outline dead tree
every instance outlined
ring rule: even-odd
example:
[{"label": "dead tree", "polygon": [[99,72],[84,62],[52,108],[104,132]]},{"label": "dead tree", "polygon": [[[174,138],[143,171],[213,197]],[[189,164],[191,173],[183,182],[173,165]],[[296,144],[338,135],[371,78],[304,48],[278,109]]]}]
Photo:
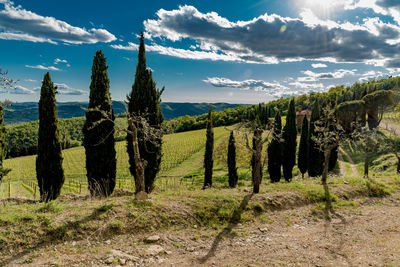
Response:
[{"label": "dead tree", "polygon": [[[148,124],[145,114],[143,115],[132,115],[127,113],[129,129],[125,129],[118,127],[105,111],[97,109],[88,109],[101,112],[104,118],[95,122],[91,127],[91,129],[95,127],[105,120],[110,121],[114,123],[114,128],[117,133],[123,132],[132,136],[132,142],[134,153],[134,158],[136,165],[135,186],[135,195],[138,200],[144,200],[147,198],[147,194],[145,190],[145,172],[147,165],[147,161],[141,157],[138,142],[138,126],[143,130],[143,139],[147,141],[154,140],[156,139],[154,137],[161,135],[161,129],[158,129]],[[105,140],[100,140],[99,144],[104,141]]]},{"label": "dead tree", "polygon": [[264,132],[262,128],[258,126],[255,127],[253,139],[254,144],[254,148],[250,147],[248,135],[246,134],[244,135],[246,140],[246,146],[251,152],[254,159],[254,162],[252,175],[253,193],[259,193],[259,191],[261,180],[261,172],[258,170],[263,169],[265,162],[265,160],[263,164],[262,161],[262,148],[265,142],[266,143],[269,139],[269,137],[271,132],[269,131],[267,136],[263,139],[262,136],[263,132]]}]

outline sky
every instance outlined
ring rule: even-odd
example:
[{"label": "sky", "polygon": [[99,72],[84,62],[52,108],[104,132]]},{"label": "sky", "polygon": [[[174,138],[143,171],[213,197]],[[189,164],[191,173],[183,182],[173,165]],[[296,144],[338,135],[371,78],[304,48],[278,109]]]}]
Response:
[{"label": "sky", "polygon": [[92,61],[96,51],[101,49],[107,58],[112,100],[125,100],[132,87],[137,61],[137,52],[140,32],[144,32],[146,48],[147,65],[152,71],[158,88],[165,86],[162,102],[209,102],[250,103],[266,102],[283,97],[297,96],[305,93],[328,91],[331,87],[399,75],[400,71],[400,0],[228,0],[149,0],[145,1],[103,0],[56,0],[18,1],[0,0],[0,67],[8,72],[8,77],[19,81],[15,89],[2,92],[0,98],[18,102],[38,101],[42,77],[49,71],[53,81],[58,87],[57,101],[88,101]]}]

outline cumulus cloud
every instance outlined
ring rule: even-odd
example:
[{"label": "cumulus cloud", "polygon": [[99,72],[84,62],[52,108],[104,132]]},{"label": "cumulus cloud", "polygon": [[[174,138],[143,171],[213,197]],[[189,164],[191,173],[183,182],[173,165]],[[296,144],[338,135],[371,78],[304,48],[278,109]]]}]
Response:
[{"label": "cumulus cloud", "polygon": [[14,89],[7,91],[11,94],[32,94],[36,93],[34,91],[29,89],[22,86],[16,86]]},{"label": "cumulus cloud", "polygon": [[215,87],[236,88],[242,90],[251,90],[265,92],[271,96],[276,98],[279,97],[297,95],[299,94],[299,92],[291,90],[287,87],[283,85],[276,81],[270,82],[259,80],[252,80],[252,79],[241,81],[237,81],[226,78],[218,77],[206,78],[203,82],[210,84]]},{"label": "cumulus cloud", "polygon": [[384,73],[380,71],[371,70],[369,71],[365,71],[367,72],[363,73],[359,79],[360,82],[366,82],[372,80],[378,80],[390,76],[386,73]]},{"label": "cumulus cloud", "polygon": [[363,8],[372,9],[375,13],[393,17],[393,18],[396,22],[400,24],[400,5],[398,1],[396,0],[353,0],[351,1],[346,1],[344,5],[345,9],[350,9]]},{"label": "cumulus cloud", "polygon": [[311,64],[312,68],[325,68],[328,66],[326,64],[318,63],[314,63],[316,64]]},{"label": "cumulus cloud", "polygon": [[[342,24],[331,21],[324,21],[315,17],[311,19],[303,14],[303,18],[292,18],[284,17],[274,14],[266,14],[247,21],[230,21],[215,12],[203,13],[199,11],[194,7],[185,5],[170,11],[160,9],[156,14],[157,18],[146,20],[144,24],[146,33],[155,40],[169,40],[173,42],[178,42],[186,39],[195,41],[197,45],[185,49],[158,45],[155,41],[149,46],[149,50],[163,54],[182,58],[233,61],[252,63],[269,64],[307,60],[312,60],[326,62],[359,62],[373,64],[377,62],[387,67],[396,67],[400,61],[400,56],[397,56],[400,49],[400,26],[383,22],[378,18],[370,18],[359,24],[352,24],[348,22]],[[130,43],[126,46],[122,45],[112,45],[115,49],[137,50],[137,44]]]},{"label": "cumulus cloud", "polygon": [[36,69],[47,70],[60,71],[60,69],[56,67],[52,66],[35,65],[25,65],[25,67],[30,68]]},{"label": "cumulus cloud", "polygon": [[63,59],[56,58],[54,61],[54,63],[55,65],[59,63],[63,63],[67,64],[69,62],[67,60]]},{"label": "cumulus cloud", "polygon": [[61,95],[76,95],[74,96],[83,95],[88,95],[88,92],[80,89],[76,89],[72,88],[66,84],[64,83],[54,83],[57,87],[57,93]]},{"label": "cumulus cloud", "polygon": [[298,76],[297,81],[302,82],[313,82],[318,81],[321,79],[337,79],[342,78],[346,75],[355,75],[357,70],[358,69],[348,70],[344,69],[340,69],[332,72],[316,73],[310,70],[304,71],[301,72],[305,75],[307,76],[303,77],[299,77]]},{"label": "cumulus cloud", "polygon": [[94,28],[87,30],[83,28],[73,26],[65,22],[52,17],[45,17],[24,9],[20,6],[14,6],[14,3],[10,1],[2,0],[0,4],[4,6],[4,10],[0,10],[0,39],[15,40],[22,40],[34,42],[46,42],[55,44],[59,41],[72,44],[92,43],[103,42],[110,42],[116,40],[116,37],[105,29],[98,29]]}]

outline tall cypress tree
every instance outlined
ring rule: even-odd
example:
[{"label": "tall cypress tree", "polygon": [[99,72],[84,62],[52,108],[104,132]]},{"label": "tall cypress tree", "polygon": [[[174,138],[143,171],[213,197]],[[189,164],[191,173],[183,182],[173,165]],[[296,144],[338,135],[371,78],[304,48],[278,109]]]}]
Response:
[{"label": "tall cypress tree", "polygon": [[11,170],[7,169],[4,169],[3,166],[3,161],[6,155],[6,150],[5,152],[6,144],[6,132],[4,120],[3,104],[0,101],[0,185],[2,181],[2,178]]},{"label": "tall cypress tree", "polygon": [[[156,85],[153,79],[151,70],[147,68],[146,63],[145,49],[143,33],[141,33],[138,57],[138,62],[135,75],[135,80],[130,93],[127,97],[128,105],[128,112],[134,117],[139,116],[145,118],[149,126],[157,130],[161,129],[161,125],[163,121],[163,117],[160,106],[161,99],[161,95],[164,89],[160,90],[156,90]],[[148,163],[145,170],[145,189],[148,194],[154,189],[154,183],[157,173],[159,172],[162,154],[161,148],[162,142],[162,135],[147,136],[145,132],[146,129],[139,124],[136,124],[138,131],[139,149],[141,157]],[[132,140],[132,136],[128,134],[127,137],[127,150],[129,155],[130,173],[136,178],[136,170]]]},{"label": "tall cypress tree", "polygon": [[209,110],[208,114],[206,130],[206,142],[204,158],[204,165],[205,171],[204,184],[203,189],[207,188],[212,186],[213,163],[213,158],[214,136],[213,130],[212,113],[212,109],[211,104]]},{"label": "tall cypress tree", "polygon": [[39,107],[39,117],[38,152],[36,160],[36,174],[41,196],[41,200],[47,202],[55,199],[59,196],[61,188],[65,180],[62,165],[62,152],[58,126],[58,122],[56,102],[55,96],[56,92],[56,88],[51,80],[49,73],[46,73],[43,80],[40,94]]},{"label": "tall cypress tree", "polygon": [[307,172],[309,161],[309,133],[309,124],[308,119],[306,114],[305,116],[302,123],[301,133],[301,137],[299,146],[298,161],[298,167],[302,175],[302,178],[304,178],[304,174]]},{"label": "tall cypress tree", "polygon": [[272,140],[269,145],[267,150],[268,154],[268,171],[270,176],[271,182],[279,182],[281,178],[282,152],[281,131],[282,127],[280,111],[278,110],[276,113],[274,123]]},{"label": "tall cypress tree", "polygon": [[288,111],[286,118],[286,123],[282,133],[283,143],[283,153],[284,157],[282,162],[283,168],[283,174],[286,181],[290,182],[293,176],[292,171],[296,163],[297,134],[296,119],[295,102],[293,97],[290,101]]},{"label": "tall cypress tree", "polygon": [[229,186],[232,188],[236,187],[238,181],[238,177],[236,163],[236,148],[234,135],[233,131],[231,131],[229,139],[228,148],[228,153],[227,158],[228,168],[229,182]]},{"label": "tall cypress tree", "polygon": [[[89,110],[86,114],[86,120],[83,129],[84,138],[83,139],[83,144],[85,148],[86,158],[86,166],[89,190],[92,196],[97,196],[106,197],[112,194],[116,181],[116,157],[114,133],[114,116],[109,88],[109,81],[107,71],[106,59],[101,50],[98,50],[93,60],[89,102]],[[104,120],[104,115],[107,115],[110,120]]]},{"label": "tall cypress tree", "polygon": [[310,177],[314,177],[322,175],[324,158],[323,152],[318,148],[318,146],[313,139],[316,135],[315,130],[315,123],[320,117],[320,111],[321,113],[320,107],[317,100],[313,106],[310,120],[309,133],[309,158],[308,173]]}]

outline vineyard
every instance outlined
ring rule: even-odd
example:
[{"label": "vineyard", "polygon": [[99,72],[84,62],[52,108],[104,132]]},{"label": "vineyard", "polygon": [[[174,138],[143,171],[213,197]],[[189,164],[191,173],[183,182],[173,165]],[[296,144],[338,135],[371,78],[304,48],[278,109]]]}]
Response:
[{"label": "vineyard", "polygon": [[[205,136],[205,130],[197,130],[193,131],[166,135],[163,138],[163,158],[161,164],[161,168],[158,179],[159,184],[166,183],[170,180],[172,171],[195,154],[204,150]],[[36,155],[33,155],[4,160],[5,169],[10,167],[11,171],[0,186],[0,198],[11,197],[17,197],[38,198],[40,194],[37,186],[35,166]],[[68,193],[81,194],[88,194],[85,165],[85,151],[83,147],[77,147],[75,148],[67,149],[63,151],[63,163],[66,180],[62,188],[62,194]],[[128,156],[126,149],[126,141],[121,141],[116,143],[117,158],[117,179],[116,188],[122,188],[132,190],[134,189],[134,181],[129,171]],[[222,155],[226,149],[226,140],[230,132],[222,126],[214,129],[217,151]],[[201,169],[202,165],[193,167]]]}]

